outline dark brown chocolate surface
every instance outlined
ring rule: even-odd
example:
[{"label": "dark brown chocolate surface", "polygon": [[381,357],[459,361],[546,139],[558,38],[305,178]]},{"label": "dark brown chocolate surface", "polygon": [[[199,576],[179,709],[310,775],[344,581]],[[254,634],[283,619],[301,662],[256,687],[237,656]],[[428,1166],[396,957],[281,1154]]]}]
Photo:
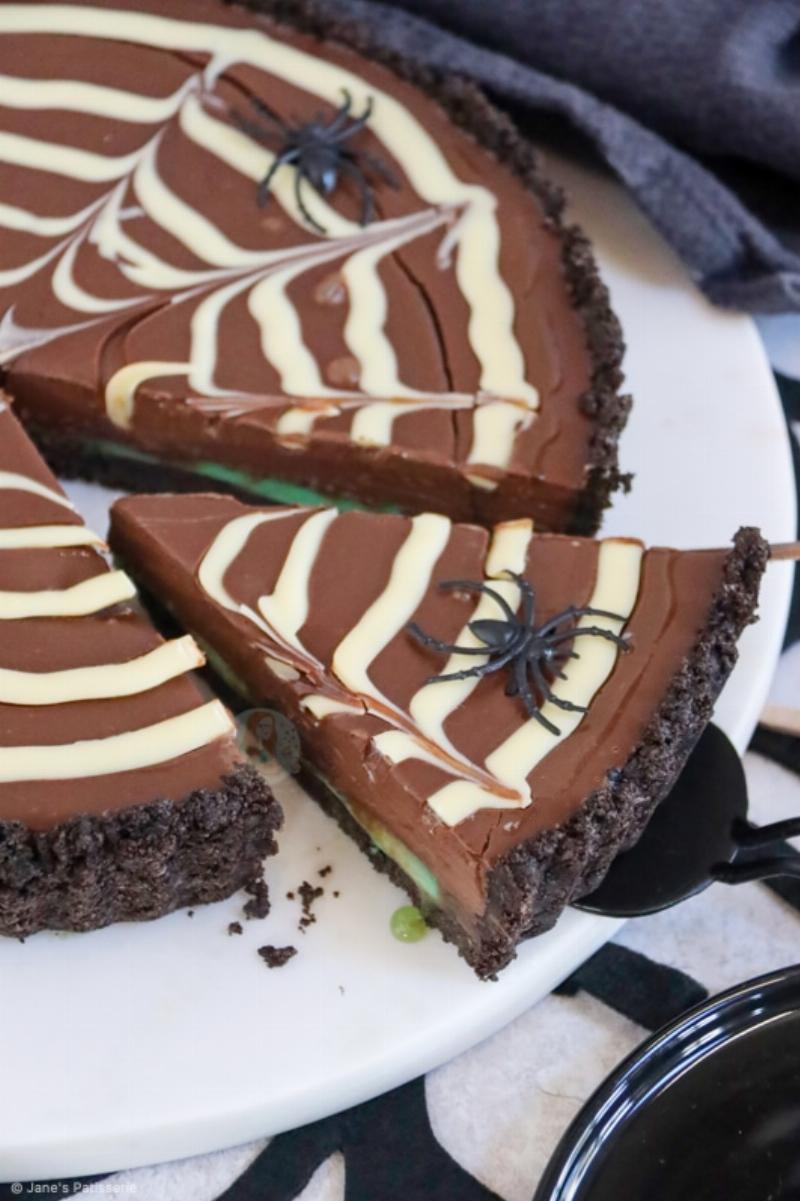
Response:
[{"label": "dark brown chocolate surface", "polygon": [[[153,290],[123,274],[126,252],[102,253],[89,225],[66,241],[63,253],[75,251],[71,279],[99,303],[81,312],[56,297],[52,275],[63,259],[58,237],[0,228],[0,267],[20,267],[52,250],[56,257],[0,294],[12,353],[7,381],[32,429],[67,447],[95,437],[127,442],[173,464],[208,459],[262,478],[275,476],[374,502],[443,509],[459,518],[489,521],[522,513],[533,514],[541,527],[591,529],[617,480],[615,442],[627,408],[618,398],[620,337],[586,244],[577,232],[560,230],[558,195],[536,178],[530,148],[466,85],[426,82],[429,95],[386,70],[378,53],[362,58],[346,45],[266,22],[259,26],[291,47],[306,49],[395,97],[431,134],[460,180],[485,186],[495,195],[501,236],[499,267],[514,300],[514,334],[525,362],[525,378],[540,392],[541,408],[528,429],[517,435],[508,467],[484,472],[498,487],[489,492],[468,481],[476,471],[466,462],[474,431],[474,411],[426,408],[396,418],[390,446],[365,446],[350,439],[353,410],[317,420],[307,440],[278,436],[277,422],[291,404],[263,347],[243,289],[220,312],[214,385],[224,394],[248,393],[247,402],[233,406],[167,370],[139,384],[132,427],[126,431],[108,421],[104,386],[125,363],[156,360],[177,363],[190,356],[190,323],[210,293],[209,284],[174,303],[180,289]],[[93,114],[0,106],[0,129],[116,158],[138,152],[158,133],[156,168],[162,184],[245,251],[320,245],[321,239],[290,220],[275,201],[263,211],[255,205],[255,183],[187,136],[176,117],[146,125]],[[467,336],[469,313],[453,272],[435,265],[442,230],[417,238],[384,259],[379,274],[387,299],[385,330],[399,362],[402,382],[427,393],[455,392],[475,396],[481,389],[479,362]],[[78,79],[163,99],[198,75],[208,56],[160,50],[119,40],[23,33],[0,36],[1,70],[24,79]],[[327,387],[352,386],[352,356],[343,338],[348,305],[337,276],[343,262],[334,258],[289,282],[286,293],[302,324],[302,338]],[[230,126],[254,94],[285,121],[308,121],[317,112],[334,115],[317,97],[242,62],[231,64],[201,99],[204,112]],[[108,196],[112,183],[77,180],[66,171],[0,166],[0,199],[43,217],[68,215]],[[120,229],[146,253],[186,272],[208,271],[209,263],[141,209],[141,187],[123,176]],[[362,150],[381,157],[403,184],[397,189],[374,180],[377,211],[381,219],[405,218],[426,208],[402,168],[371,130],[358,138]],[[254,27],[253,15],[215,0],[196,0],[190,16],[234,30]],[[186,19],[186,7],[178,0],[121,0],[102,8]],[[344,181],[330,201],[339,213],[355,218],[359,210],[357,190]],[[303,25],[313,23],[310,9],[300,3],[277,9]],[[365,50],[363,35],[336,28],[331,32]],[[137,303],[109,313],[103,303],[128,299]],[[238,277],[217,273],[216,286]],[[68,330],[43,341],[42,331]]]},{"label": "dark brown chocolate surface", "polygon": [[[305,694],[323,691],[335,696],[338,685],[329,667],[334,649],[385,586],[394,557],[409,531],[409,519],[356,513],[339,516],[326,534],[311,573],[309,618],[299,633],[301,644],[322,662],[322,673],[307,672],[294,682],[277,679],[266,657],[281,657],[274,644],[245,617],[220,608],[199,585],[196,570],[213,539],[231,519],[248,511],[233,499],[207,495],[133,498],[119,502],[113,512],[112,542],[138,580],[170,607],[181,623],[209,644],[246,687],[252,700],[277,703],[297,723],[311,767],[366,818],[384,825],[432,870],[466,927],[481,919],[496,871],[519,849],[577,821],[589,797],[601,792],[631,762],[675,682],[698,647],[718,597],[729,593],[730,552],[653,549],[645,553],[638,599],[626,629],[632,650],[622,655],[579,727],[541,761],[528,778],[534,801],[524,810],[481,810],[452,828],[437,819],[426,798],[450,777],[444,769],[414,759],[395,766],[376,751],[371,740],[389,726],[377,715],[341,714],[316,723],[298,703]],[[536,587],[539,619],[588,600],[594,586],[599,543],[554,536],[533,536],[525,576]],[[488,533],[475,527],[454,526],[414,620],[447,641],[456,637],[474,609],[474,598],[435,589],[436,581],[455,578],[483,579]],[[456,748],[477,764],[527,718],[518,700],[504,695],[505,677],[500,673],[485,678],[448,720],[444,730]],[[253,607],[272,588],[303,515],[287,513],[286,519],[257,527],[224,579],[229,594]],[[370,665],[370,682],[400,709],[442,663],[402,631]],[[735,657],[735,638],[754,608],[764,545],[755,537],[749,556],[747,601],[736,614],[736,628],[728,628],[725,658],[714,664],[713,680],[698,688],[698,712],[692,714],[691,733],[695,738]],[[623,830],[596,852],[597,863],[604,863],[636,826],[630,814]],[[664,790],[644,786],[635,812],[650,811]]]}]

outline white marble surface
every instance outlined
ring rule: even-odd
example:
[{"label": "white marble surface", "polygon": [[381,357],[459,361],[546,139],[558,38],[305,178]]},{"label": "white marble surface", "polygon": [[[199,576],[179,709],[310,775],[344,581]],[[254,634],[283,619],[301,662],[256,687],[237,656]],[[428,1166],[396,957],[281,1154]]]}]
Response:
[{"label": "white marble surface", "polygon": [[[275,1124],[276,1087],[287,1125],[356,1101],[475,1045],[429,1075],[427,1089],[434,1130],[456,1159],[508,1201],[526,1201],[557,1138],[584,1098],[645,1033],[588,997],[536,999],[607,936],[591,919],[573,913],[551,939],[531,944],[497,986],[478,985],[459,961],[433,937],[414,949],[384,943],[388,916],[399,900],[315,810],[289,799],[293,812],[283,854],[270,872],[276,898],[333,857],[347,887],[339,909],[329,901],[297,960],[299,990],[288,973],[266,973],[241,940],[223,937],[236,905],[165,919],[166,938],[153,940],[154,926],[0,947],[2,1027],[17,1031],[10,1050],[24,1046],[26,1027],[52,1017],[52,971],[58,979],[60,1060],[43,1063],[41,1084],[25,1087],[3,1115],[3,1129],[19,1132],[18,1142],[3,1138],[0,1177],[99,1170],[235,1140]],[[608,528],[694,546],[726,538],[741,519],[761,520],[772,538],[789,538],[793,527],[785,450],[780,442],[774,392],[749,322],[713,311],[696,294],[673,259],[610,184],[566,170],[583,219],[593,232],[632,346],[627,370],[639,404],[622,448],[625,463],[641,473],[635,493],[616,508]],[[796,958],[798,916],[758,885],[736,890],[714,889],[675,911],[627,925],[621,941],[691,973],[713,990]],[[115,1176],[118,1192],[141,1201],[201,1201],[219,1196],[263,1146],[263,1140],[231,1151]],[[253,1068],[253,1023],[263,1022],[266,1066],[270,1048],[291,1045],[293,1025],[337,1004],[343,954],[351,998],[336,1031],[342,1074],[337,1081],[334,1057],[322,1082],[309,1077],[312,1065],[284,1055],[285,1074],[277,1083]],[[764,700],[786,604],[786,575],[773,574],[766,600],[767,622],[751,631],[744,661],[722,708],[726,726],[742,740]],[[758,818],[800,810],[800,788],[788,774],[755,758],[747,764]],[[266,928],[247,935],[253,943],[297,941],[294,909],[280,900]],[[340,1201],[343,1185],[342,1161],[336,1157],[309,1183],[303,1201]],[[112,1049],[102,1038],[104,1012],[128,1019],[127,1045],[112,1047],[118,1068],[104,1072]],[[207,1108],[192,1065],[210,1055],[219,1068],[212,1082],[220,1113]],[[775,698],[800,705],[793,661],[782,671]],[[386,1035],[404,1025],[426,1036],[408,1040],[385,1057]],[[71,1006],[87,989],[98,997],[97,1011],[75,1017]],[[98,1044],[93,1087],[80,1063],[92,1039]],[[142,971],[169,982],[167,990],[142,988]],[[55,1076],[68,1083],[60,1099],[47,1085]],[[45,1158],[36,1140],[45,1126],[51,1138]],[[180,1063],[174,1062],[174,1034],[181,1035]],[[131,1107],[131,1090],[139,1088],[141,1105]],[[187,1087],[174,1094],[176,1071]],[[143,1023],[141,1003],[153,1006]],[[21,1122],[20,1105],[33,1107]]]}]

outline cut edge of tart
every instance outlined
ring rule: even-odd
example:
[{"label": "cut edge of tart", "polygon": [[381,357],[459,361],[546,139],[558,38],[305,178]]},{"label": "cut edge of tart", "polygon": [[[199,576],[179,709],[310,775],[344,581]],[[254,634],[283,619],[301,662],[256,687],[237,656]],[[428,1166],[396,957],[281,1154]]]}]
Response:
[{"label": "cut edge of tart", "polygon": [[281,812],[263,778],[238,751],[234,721],[221,703],[204,693],[192,672],[203,663],[203,655],[189,637],[164,642],[140,608],[132,582],[105,562],[101,540],[89,532],[4,402],[0,399],[0,814],[0,934],[22,938],[41,930],[89,931],[115,922],[154,919],[179,908],[220,900],[261,879],[264,858],[275,853]]}]

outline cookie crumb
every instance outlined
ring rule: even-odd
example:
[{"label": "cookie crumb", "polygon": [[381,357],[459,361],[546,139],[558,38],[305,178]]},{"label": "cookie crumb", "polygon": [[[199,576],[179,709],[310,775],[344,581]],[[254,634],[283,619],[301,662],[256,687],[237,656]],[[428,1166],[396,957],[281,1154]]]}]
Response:
[{"label": "cookie crumb", "polygon": [[295,893],[292,891],[288,891],[286,894],[286,898],[291,901],[295,899]]},{"label": "cookie crumb", "polygon": [[187,911],[187,915],[190,919],[194,917],[194,910],[191,909]]},{"label": "cookie crumb", "polygon": [[329,864],[319,870],[318,875],[322,878],[324,878],[331,874],[333,869],[332,865]]},{"label": "cookie crumb", "polygon": [[240,922],[234,921],[228,925],[227,932],[229,936],[243,934],[243,928]]},{"label": "cookie crumb", "polygon": [[270,905],[268,888],[263,878],[251,882],[244,888],[251,898],[244,906],[244,913],[247,919],[263,919],[270,913]]},{"label": "cookie crumb", "polygon": [[298,953],[294,946],[276,947],[271,945],[267,945],[262,947],[258,948],[258,954],[270,969],[282,967],[292,958]]},{"label": "cookie crumb", "polygon": [[312,907],[317,900],[324,895],[324,889],[321,887],[315,887],[305,880],[300,886],[297,891],[302,903],[302,914],[299,924],[299,929],[304,932],[307,927],[316,922],[316,916],[312,911]]},{"label": "cookie crumb", "polygon": [[339,890],[334,890],[331,895],[335,898],[339,898],[341,894]]}]

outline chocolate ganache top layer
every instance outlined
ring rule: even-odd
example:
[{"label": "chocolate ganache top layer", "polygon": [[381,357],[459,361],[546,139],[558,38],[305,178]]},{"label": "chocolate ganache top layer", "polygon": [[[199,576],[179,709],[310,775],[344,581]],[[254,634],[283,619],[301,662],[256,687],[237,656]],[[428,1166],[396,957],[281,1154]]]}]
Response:
[{"label": "chocolate ganache top layer", "polygon": [[135,590],[127,576],[108,567],[99,537],[87,530],[4,402],[0,402],[0,821],[18,821],[35,830],[45,830],[79,814],[100,814],[165,798],[178,802],[197,789],[216,787],[239,760],[230,717],[218,701],[209,701],[190,674],[204,659],[190,637],[164,643],[135,602]]},{"label": "chocolate ganache top layer", "polygon": [[[317,509],[251,509],[230,498],[202,495],[139,497],[120,501],[112,513],[112,543],[134,574],[168,604],[185,627],[200,637],[254,701],[276,701],[298,723],[312,768],[363,817],[390,830],[436,873],[446,891],[480,910],[487,872],[512,846],[566,821],[631,756],[709,618],[713,599],[722,588],[728,552],[649,549],[627,538],[595,541],[534,534],[530,521],[504,522],[491,532],[426,513],[415,518]],[[602,611],[573,617],[559,628],[576,634],[546,666],[547,687],[535,686],[536,713],[508,688],[511,669],[447,680],[431,678],[472,671],[489,660],[486,644],[510,614],[525,616],[523,580],[532,588],[537,626],[572,606]],[[453,654],[422,644],[412,625],[463,650]],[[440,587],[445,581],[467,581],[462,587]]]},{"label": "chocolate ganache top layer", "polygon": [[[612,397],[618,383],[619,334],[585,246],[572,235],[572,276],[552,194],[540,194],[455,122],[430,95],[354,51],[214,0],[106,0],[102,4],[3,3],[0,8],[0,361],[7,365],[9,386],[36,430],[116,441],[174,462],[211,460],[256,475],[283,474],[325,489],[347,482],[346,468],[333,466],[342,453],[394,455],[457,508],[462,493],[501,494],[498,504],[530,513],[534,485],[552,524],[567,523],[595,462],[614,451],[597,436],[598,393]],[[499,151],[513,137],[499,117],[494,137]],[[308,156],[309,127],[314,125],[316,158]],[[385,489],[405,489],[384,471]],[[320,164],[319,145],[338,150]],[[520,479],[529,491],[512,497]]]}]

